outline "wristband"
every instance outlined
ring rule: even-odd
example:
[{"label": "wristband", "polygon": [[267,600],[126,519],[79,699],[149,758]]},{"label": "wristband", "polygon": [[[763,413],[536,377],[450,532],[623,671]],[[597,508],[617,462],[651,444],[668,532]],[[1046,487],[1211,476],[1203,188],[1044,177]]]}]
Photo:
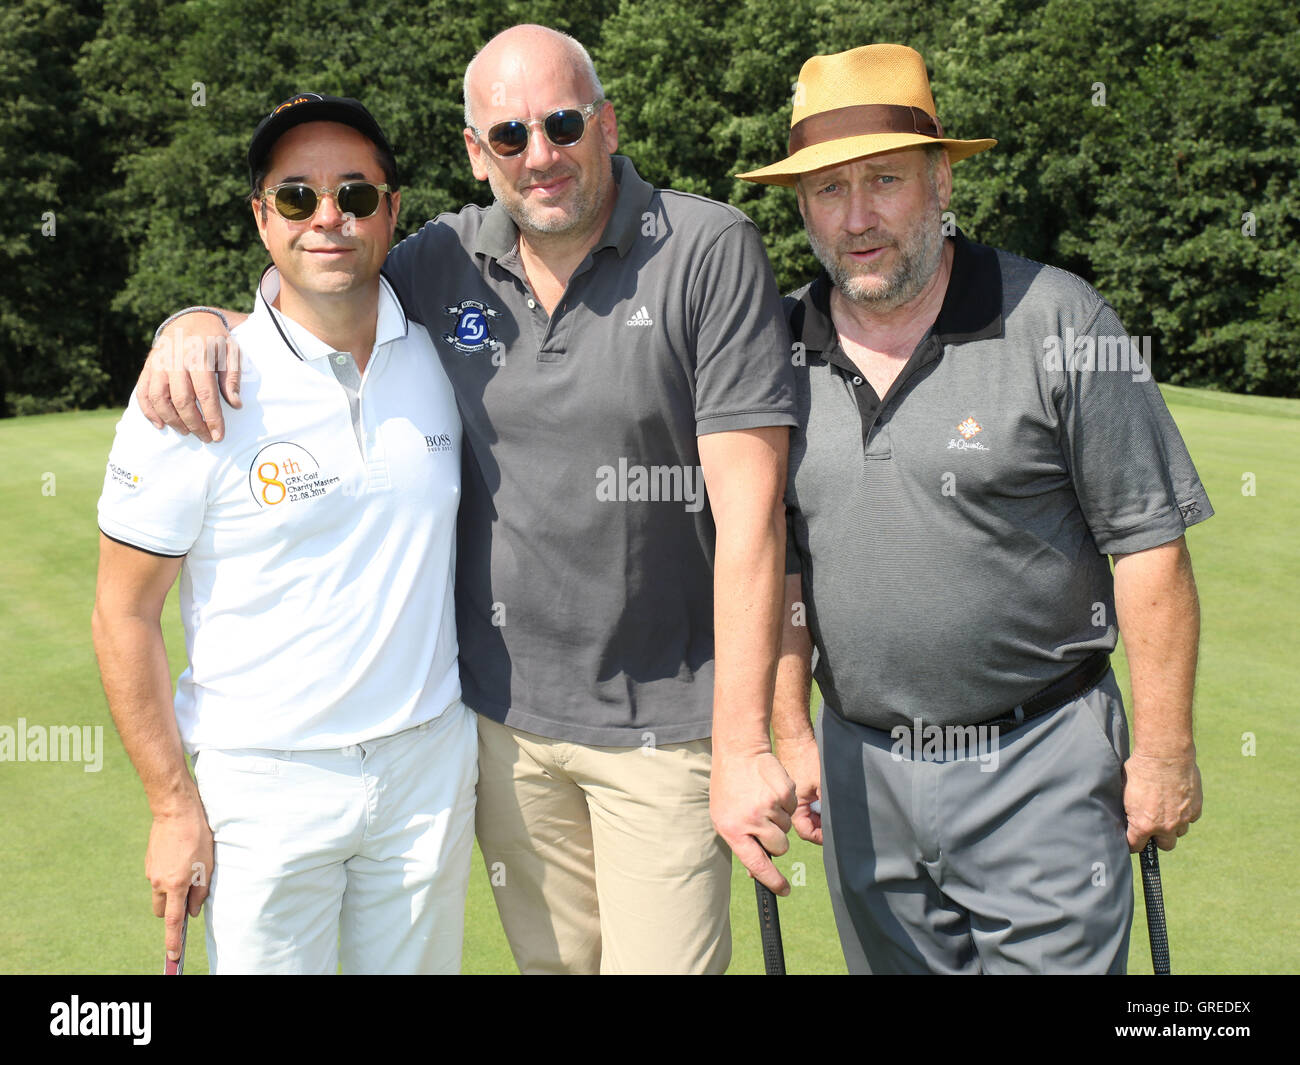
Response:
[{"label": "wristband", "polygon": [[229,323],[223,313],[217,308],[206,306],[190,306],[174,313],[164,320],[155,333],[151,347],[157,346],[160,335],[167,326],[178,318],[193,312],[205,312],[217,315],[228,335],[230,331]]}]

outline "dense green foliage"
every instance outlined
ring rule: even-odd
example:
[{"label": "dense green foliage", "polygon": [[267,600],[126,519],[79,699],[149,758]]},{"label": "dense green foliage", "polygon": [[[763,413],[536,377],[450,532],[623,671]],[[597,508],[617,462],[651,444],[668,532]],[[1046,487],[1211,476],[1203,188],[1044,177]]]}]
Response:
[{"label": "dense green foliage", "polygon": [[243,153],[255,122],[274,104],[299,88],[359,96],[386,125],[404,173],[403,233],[436,213],[488,195],[468,171],[461,139],[461,79],[466,61],[496,30],[531,20],[567,30],[589,46],[620,121],[621,147],[650,181],[734,202],[759,222],[782,288],[799,285],[813,270],[792,192],[737,183],[731,175],[783,156],[793,81],[807,56],[879,41],[905,42],[921,50],[930,65],[940,119],[954,137],[998,137],[997,148],[958,165],[952,212],[972,237],[1074,270],[1095,284],[1116,306],[1130,333],[1153,336],[1156,375],[1166,381],[1277,395],[1300,395],[1300,363],[1291,338],[1300,321],[1300,281],[1288,262],[1300,227],[1300,154],[1297,150],[1300,18],[1291,0],[1231,0],[1074,3],[1069,0],[945,0],[841,5],[819,0],[620,0],[391,3],[383,0],[304,0],[279,10],[246,0],[12,0],[0,15],[0,170],[15,201],[0,246],[0,413],[122,403],[155,323],[177,306],[197,300],[243,306],[265,256],[248,217]]}]

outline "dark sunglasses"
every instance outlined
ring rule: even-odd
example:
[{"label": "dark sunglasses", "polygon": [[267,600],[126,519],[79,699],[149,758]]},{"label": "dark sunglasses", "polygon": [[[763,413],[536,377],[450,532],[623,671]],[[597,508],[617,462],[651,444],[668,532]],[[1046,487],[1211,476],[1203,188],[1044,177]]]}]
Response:
[{"label": "dark sunglasses", "polygon": [[313,217],[324,195],[333,196],[340,212],[361,220],[374,215],[378,208],[381,194],[390,192],[387,184],[376,185],[366,181],[350,181],[335,188],[323,187],[315,189],[303,183],[286,183],[266,188],[263,195],[270,198],[278,213],[287,220],[304,221]]},{"label": "dark sunglasses", "polygon": [[[581,141],[588,121],[604,101],[599,100],[580,108],[566,108],[553,111],[538,121],[508,120],[494,124],[488,129],[486,142],[491,151],[500,158],[511,158],[526,151],[530,130],[535,126],[541,126],[549,142],[558,147],[572,147]],[[482,141],[482,132],[476,128],[470,127],[476,136]]]}]

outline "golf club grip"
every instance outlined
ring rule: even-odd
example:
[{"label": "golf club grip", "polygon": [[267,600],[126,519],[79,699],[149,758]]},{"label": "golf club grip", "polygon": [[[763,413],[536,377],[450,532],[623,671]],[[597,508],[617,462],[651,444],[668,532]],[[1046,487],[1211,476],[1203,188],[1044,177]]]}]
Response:
[{"label": "golf club grip", "polygon": [[182,917],[179,958],[174,962],[165,955],[163,975],[183,975],[184,969],[186,947],[189,916],[187,911]]},{"label": "golf club grip", "polygon": [[755,879],[756,893],[759,915],[762,946],[765,970],[765,975],[786,975],[785,963],[776,895],[759,880]]},{"label": "golf club grip", "polygon": [[1143,883],[1147,922],[1154,975],[1170,975],[1170,963],[1162,887],[1156,841],[1152,837],[1146,844],[1139,858]]}]

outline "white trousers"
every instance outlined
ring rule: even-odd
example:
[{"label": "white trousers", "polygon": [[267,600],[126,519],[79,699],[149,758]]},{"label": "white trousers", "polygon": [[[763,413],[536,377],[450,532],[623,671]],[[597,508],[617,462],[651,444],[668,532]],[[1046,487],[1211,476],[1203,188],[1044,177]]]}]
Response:
[{"label": "white trousers", "polygon": [[215,842],[214,869],[205,910],[209,961],[212,973],[335,973],[341,960],[343,973],[456,973],[461,962],[465,902],[472,848],[477,760],[476,716],[458,700],[436,719],[398,734],[339,749],[319,751],[204,750],[195,758],[195,775]]}]

